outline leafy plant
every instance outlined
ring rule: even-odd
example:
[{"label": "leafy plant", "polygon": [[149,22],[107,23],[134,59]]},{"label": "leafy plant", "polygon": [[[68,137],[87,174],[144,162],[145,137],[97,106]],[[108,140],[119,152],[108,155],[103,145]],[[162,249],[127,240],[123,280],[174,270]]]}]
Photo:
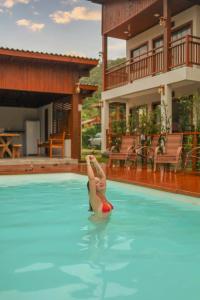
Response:
[{"label": "leafy plant", "polygon": [[112,132],[118,134],[125,134],[126,132],[126,120],[120,120],[118,121],[113,121],[111,124],[112,128]]},{"label": "leafy plant", "polygon": [[195,131],[200,131],[200,94],[198,93],[196,93],[193,97],[193,106],[194,112],[195,122],[194,127],[195,125]]},{"label": "leafy plant", "polygon": [[155,134],[160,132],[160,111],[157,107],[157,109],[150,112],[149,112],[146,110],[142,110],[142,112],[140,112],[140,116],[138,116],[138,112],[135,110],[129,117],[129,127],[130,133],[138,132],[144,135],[151,134]]},{"label": "leafy plant", "polygon": [[193,97],[189,96],[184,96],[179,99],[178,108],[179,121],[180,131],[184,132],[187,131],[192,131],[193,129],[192,111],[193,109]]},{"label": "leafy plant", "polygon": [[[99,104],[101,100],[102,84],[102,63],[100,62],[98,66],[93,69],[90,73],[90,77],[82,77],[80,81],[83,84],[89,84],[96,85],[98,86],[98,90],[97,92],[92,95],[94,96],[85,99],[83,105],[82,116],[82,120],[87,120],[93,118],[97,116],[100,116],[100,109],[94,108],[94,104]],[[119,58],[117,59],[108,61],[108,67],[112,67],[121,63],[125,61],[125,58]]]},{"label": "leafy plant", "polygon": [[99,126],[95,125],[93,126],[82,130],[82,142],[83,148],[88,148],[89,144],[89,140],[90,138],[95,136],[96,133],[100,132],[100,130]]}]

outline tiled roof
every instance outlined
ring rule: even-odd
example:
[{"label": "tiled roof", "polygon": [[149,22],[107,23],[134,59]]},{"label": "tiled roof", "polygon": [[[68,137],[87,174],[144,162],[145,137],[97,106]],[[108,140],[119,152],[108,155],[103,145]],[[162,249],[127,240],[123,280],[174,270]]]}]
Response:
[{"label": "tiled roof", "polygon": [[90,84],[80,83],[80,87],[81,89],[90,90],[95,90],[95,92],[98,88],[98,85],[94,84],[96,85],[92,84]]},{"label": "tiled roof", "polygon": [[102,4],[106,2],[105,0],[88,0],[88,1],[100,4]]},{"label": "tiled roof", "polygon": [[0,55],[2,55],[6,53],[11,55],[12,54],[16,54],[16,56],[22,56],[26,57],[28,56],[33,58],[50,59],[52,58],[63,61],[63,63],[65,58],[67,63],[68,60],[69,62],[78,63],[79,61],[79,60],[84,62],[84,60],[86,64],[89,61],[97,64],[98,63],[98,59],[85,57],[83,56],[79,56],[63,54],[52,53],[44,52],[34,51],[19,49],[10,48],[4,47],[0,47]]}]

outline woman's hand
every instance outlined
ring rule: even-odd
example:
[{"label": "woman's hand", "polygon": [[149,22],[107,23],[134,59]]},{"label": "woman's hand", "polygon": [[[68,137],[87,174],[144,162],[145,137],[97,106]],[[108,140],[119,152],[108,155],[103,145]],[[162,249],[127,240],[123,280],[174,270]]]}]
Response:
[{"label": "woman's hand", "polygon": [[96,159],[94,155],[90,155],[89,157],[91,162],[93,162],[93,164]]},{"label": "woman's hand", "polygon": [[90,161],[90,155],[88,155],[84,158],[86,159],[86,163],[90,164],[91,159]]}]

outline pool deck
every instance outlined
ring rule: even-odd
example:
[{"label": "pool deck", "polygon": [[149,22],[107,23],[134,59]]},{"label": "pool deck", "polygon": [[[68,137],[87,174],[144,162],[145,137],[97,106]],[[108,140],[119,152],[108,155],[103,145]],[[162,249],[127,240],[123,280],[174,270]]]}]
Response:
[{"label": "pool deck", "polygon": [[[120,167],[108,168],[104,163],[103,167],[107,175],[108,179],[121,182],[133,184],[137,185],[156,189],[179,194],[183,194],[200,198],[200,173],[184,172],[177,172],[176,174],[172,171],[168,171],[163,169],[157,172],[153,172],[147,169],[129,169]],[[34,164],[27,163],[15,165],[0,165],[0,175],[32,174],[53,173],[58,173],[71,172],[79,174],[86,174],[86,164],[60,163],[55,160],[53,164],[49,164],[38,162]]]}]

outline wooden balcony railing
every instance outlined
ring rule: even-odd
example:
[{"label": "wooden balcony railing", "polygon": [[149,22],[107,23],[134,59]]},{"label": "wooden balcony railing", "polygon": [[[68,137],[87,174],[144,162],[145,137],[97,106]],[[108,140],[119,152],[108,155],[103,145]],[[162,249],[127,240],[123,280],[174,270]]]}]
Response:
[{"label": "wooden balcony railing", "polygon": [[[149,76],[154,76],[163,72],[164,70],[164,52],[163,47],[159,47],[133,59],[128,60],[121,64],[111,68],[107,70],[106,75],[106,90],[107,90],[125,85],[139,79]],[[200,38],[188,35],[183,38],[176,40],[171,42],[169,50],[170,64],[170,70],[181,66],[187,66],[200,65]]]}]

